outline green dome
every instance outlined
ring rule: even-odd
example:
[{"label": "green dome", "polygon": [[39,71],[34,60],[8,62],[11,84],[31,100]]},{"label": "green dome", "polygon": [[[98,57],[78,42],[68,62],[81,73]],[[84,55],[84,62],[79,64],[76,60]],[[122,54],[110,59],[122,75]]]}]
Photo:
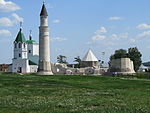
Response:
[{"label": "green dome", "polygon": [[29,44],[33,44],[37,42],[33,40],[32,40],[27,40],[26,43]]},{"label": "green dome", "polygon": [[21,28],[15,40],[15,42],[18,42],[16,43],[20,42],[22,42],[20,43],[26,42],[24,35],[21,31],[23,30]]}]

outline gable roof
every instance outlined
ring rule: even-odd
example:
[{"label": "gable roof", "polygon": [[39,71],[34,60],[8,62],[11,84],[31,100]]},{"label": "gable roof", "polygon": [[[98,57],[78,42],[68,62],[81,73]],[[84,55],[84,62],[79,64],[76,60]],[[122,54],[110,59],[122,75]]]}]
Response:
[{"label": "gable roof", "polygon": [[26,42],[24,35],[22,32],[22,29],[20,27],[20,31],[19,31],[15,40],[15,42],[18,42],[16,43],[20,42],[23,43],[21,42]]},{"label": "gable roof", "polygon": [[45,4],[43,4],[42,9],[40,15],[41,16],[48,16],[47,10],[46,9]]},{"label": "gable roof", "polygon": [[91,50],[89,50],[86,54],[82,60],[83,61],[98,61],[98,60],[95,56]]}]

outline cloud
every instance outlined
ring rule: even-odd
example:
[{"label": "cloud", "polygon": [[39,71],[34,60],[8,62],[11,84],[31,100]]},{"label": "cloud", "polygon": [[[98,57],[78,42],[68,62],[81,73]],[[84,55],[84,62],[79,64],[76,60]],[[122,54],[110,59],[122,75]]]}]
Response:
[{"label": "cloud", "polygon": [[109,37],[114,40],[115,40],[119,38],[117,34],[113,34]]},{"label": "cloud", "polygon": [[142,30],[143,29],[150,29],[150,25],[143,23],[144,24],[139,24],[137,27],[137,28]]},{"label": "cloud", "polygon": [[116,16],[112,17],[110,17],[109,20],[117,21],[118,20],[123,20],[124,18]]},{"label": "cloud", "polygon": [[60,41],[58,42],[63,41],[68,40],[65,38],[58,37],[50,39],[53,41]]},{"label": "cloud", "polygon": [[3,29],[1,30],[0,31],[0,36],[8,37],[11,36],[11,32],[8,30]]},{"label": "cloud", "polygon": [[99,27],[101,28],[94,33],[96,34],[100,34],[107,33],[107,31],[105,27]]},{"label": "cloud", "polygon": [[150,30],[146,31],[144,31],[144,32],[138,35],[138,37],[150,37]]},{"label": "cloud", "polygon": [[103,40],[108,37],[104,36],[106,35],[96,35],[92,37],[92,40],[95,41]]},{"label": "cloud", "polygon": [[111,42],[107,42],[103,44],[106,46],[114,46],[118,44]]},{"label": "cloud", "polygon": [[23,22],[23,18],[19,16],[15,13],[12,14],[13,19],[8,19],[10,18],[4,17],[0,18],[0,26],[9,27],[13,26],[14,24],[18,24],[19,22]]},{"label": "cloud", "polygon": [[13,22],[8,18],[6,17],[2,17],[4,18],[0,18],[0,26],[13,26]]},{"label": "cloud", "polygon": [[133,39],[128,40],[132,43],[135,43],[136,41],[136,40],[132,38]]},{"label": "cloud", "polygon": [[15,21],[14,19],[13,23],[17,23],[16,24],[20,22],[23,22],[24,20],[24,19],[15,13],[14,14],[13,12],[12,17],[14,17]]},{"label": "cloud", "polygon": [[129,33],[127,32],[125,33],[124,33],[119,36],[120,38],[124,38],[125,39],[129,37]]},{"label": "cloud", "polygon": [[56,23],[60,23],[60,20],[56,19],[56,20],[51,21],[56,24]]},{"label": "cloud", "polygon": [[20,9],[20,7],[16,4],[10,1],[7,1],[7,2],[4,0],[0,0],[0,12],[10,12],[15,11]]}]

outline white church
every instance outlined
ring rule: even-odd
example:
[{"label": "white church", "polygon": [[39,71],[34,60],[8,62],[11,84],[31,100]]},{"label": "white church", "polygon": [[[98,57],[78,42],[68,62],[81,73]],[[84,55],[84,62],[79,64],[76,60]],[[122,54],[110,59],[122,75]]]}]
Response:
[{"label": "white church", "polygon": [[37,41],[32,40],[32,36],[30,33],[29,38],[29,40],[26,40],[24,35],[22,31],[22,29],[21,27],[14,42],[14,49],[13,54],[14,54],[12,62],[12,72],[15,73],[33,73],[37,72],[38,67],[39,51],[39,44],[35,42]]}]

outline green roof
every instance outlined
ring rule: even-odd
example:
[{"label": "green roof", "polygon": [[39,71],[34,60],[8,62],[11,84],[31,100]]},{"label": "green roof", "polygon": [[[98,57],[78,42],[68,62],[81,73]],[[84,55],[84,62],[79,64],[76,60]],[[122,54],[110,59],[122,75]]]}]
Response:
[{"label": "green roof", "polygon": [[27,40],[26,43],[28,44],[32,44],[37,42],[34,40]]},{"label": "green roof", "polygon": [[29,61],[29,65],[37,65],[37,64],[30,60]]},{"label": "green roof", "polygon": [[18,42],[16,43],[21,42],[26,42],[24,35],[21,31],[23,30],[21,28],[15,40],[15,42]]}]

